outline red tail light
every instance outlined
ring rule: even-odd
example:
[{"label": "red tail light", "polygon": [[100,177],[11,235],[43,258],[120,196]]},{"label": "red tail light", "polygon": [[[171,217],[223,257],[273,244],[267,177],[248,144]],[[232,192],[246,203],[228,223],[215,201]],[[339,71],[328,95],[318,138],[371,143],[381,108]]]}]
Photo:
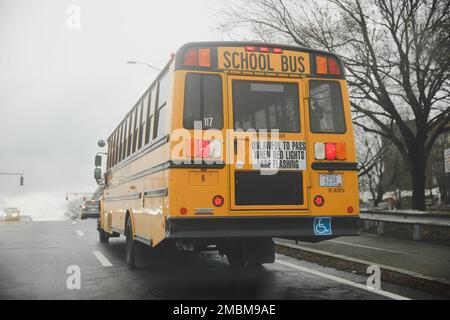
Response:
[{"label": "red tail light", "polygon": [[187,210],[184,206],[183,208],[180,208],[180,214],[182,215],[186,215],[187,214]]},{"label": "red tail light", "polygon": [[212,201],[214,206],[216,207],[220,207],[223,206],[224,202],[224,198],[222,196],[218,195],[217,195],[215,196],[214,196]]},{"label": "red tail light", "polygon": [[221,158],[222,154],[222,145],[221,141],[217,140],[212,140],[194,139],[192,140],[187,140],[185,148],[185,156],[188,158],[212,158],[217,159]]},{"label": "red tail light", "polygon": [[326,143],[325,146],[325,155],[327,160],[335,160],[336,158],[336,144],[332,143]]}]

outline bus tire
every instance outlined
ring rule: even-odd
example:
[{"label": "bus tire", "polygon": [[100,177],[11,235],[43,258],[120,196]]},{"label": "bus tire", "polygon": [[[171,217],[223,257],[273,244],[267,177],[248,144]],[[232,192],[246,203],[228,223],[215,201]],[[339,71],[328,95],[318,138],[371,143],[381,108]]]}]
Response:
[{"label": "bus tire", "polygon": [[99,233],[99,239],[101,243],[105,243],[108,242],[109,238],[108,234],[104,230],[101,225],[100,219],[98,219],[97,222],[97,229]]},{"label": "bus tire", "polygon": [[245,266],[245,258],[243,250],[243,248],[239,246],[238,247],[234,247],[230,249],[226,252],[226,255],[229,265],[234,268],[241,268]]},{"label": "bus tire", "polygon": [[132,227],[131,218],[127,218],[126,231],[125,233],[126,237],[126,263],[129,269],[135,269],[136,266],[135,263],[136,241],[133,238],[133,231]]},{"label": "bus tire", "polygon": [[101,243],[107,243],[109,239],[108,235],[107,234],[103,229],[102,227],[99,232],[99,239]]}]

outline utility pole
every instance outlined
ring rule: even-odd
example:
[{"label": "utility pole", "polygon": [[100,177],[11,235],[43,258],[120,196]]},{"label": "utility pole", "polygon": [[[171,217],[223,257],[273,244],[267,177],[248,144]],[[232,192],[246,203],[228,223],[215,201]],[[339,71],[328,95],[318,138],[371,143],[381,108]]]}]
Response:
[{"label": "utility pole", "polygon": [[22,186],[24,185],[24,174],[22,173],[0,173],[0,175],[15,176],[20,176],[20,182],[19,180],[20,186]]}]

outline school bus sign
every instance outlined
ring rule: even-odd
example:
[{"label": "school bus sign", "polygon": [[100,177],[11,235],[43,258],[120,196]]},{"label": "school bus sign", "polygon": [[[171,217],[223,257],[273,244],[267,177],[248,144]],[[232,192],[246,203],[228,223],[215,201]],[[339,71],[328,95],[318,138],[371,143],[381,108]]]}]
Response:
[{"label": "school bus sign", "polygon": [[272,73],[281,73],[301,75],[310,74],[310,67],[309,54],[305,52],[292,51],[270,48],[266,48],[265,52],[257,52],[251,47],[238,47],[234,48],[228,47],[218,47],[218,69],[233,70]]}]

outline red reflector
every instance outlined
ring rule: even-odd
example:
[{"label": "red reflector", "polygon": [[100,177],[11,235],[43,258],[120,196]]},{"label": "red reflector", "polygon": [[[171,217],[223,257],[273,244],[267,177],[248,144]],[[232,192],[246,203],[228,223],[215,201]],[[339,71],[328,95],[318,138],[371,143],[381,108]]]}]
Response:
[{"label": "red reflector", "polygon": [[324,197],[319,195],[320,196],[316,196],[314,199],[314,204],[319,207],[323,206],[325,202]]},{"label": "red reflector", "polygon": [[182,215],[186,215],[187,213],[187,209],[184,207],[180,209],[180,214]]},{"label": "red reflector", "polygon": [[273,51],[274,54],[282,54],[283,52],[284,51],[280,48],[274,48]]},{"label": "red reflector", "polygon": [[269,52],[269,48],[265,47],[261,47],[260,46],[259,51],[263,53],[268,53]]},{"label": "red reflector", "polygon": [[341,73],[340,67],[336,60],[332,58],[328,58],[328,70],[329,74],[336,75],[340,75]]},{"label": "red reflector", "polygon": [[254,52],[256,51],[256,47],[252,46],[246,46],[245,49],[245,51],[250,52]]},{"label": "red reflector", "polygon": [[191,48],[185,53],[184,58],[184,65],[187,66],[197,66],[198,64],[198,54],[197,49]]},{"label": "red reflector", "polygon": [[329,160],[335,160],[336,158],[336,144],[332,143],[326,143],[325,146],[325,151],[326,159]]},{"label": "red reflector", "polygon": [[348,207],[347,209],[347,213],[351,214],[352,213],[354,212],[354,208],[352,207]]},{"label": "red reflector", "polygon": [[224,198],[222,196],[218,195],[216,195],[213,199],[213,205],[216,207],[221,207],[224,203]]}]

